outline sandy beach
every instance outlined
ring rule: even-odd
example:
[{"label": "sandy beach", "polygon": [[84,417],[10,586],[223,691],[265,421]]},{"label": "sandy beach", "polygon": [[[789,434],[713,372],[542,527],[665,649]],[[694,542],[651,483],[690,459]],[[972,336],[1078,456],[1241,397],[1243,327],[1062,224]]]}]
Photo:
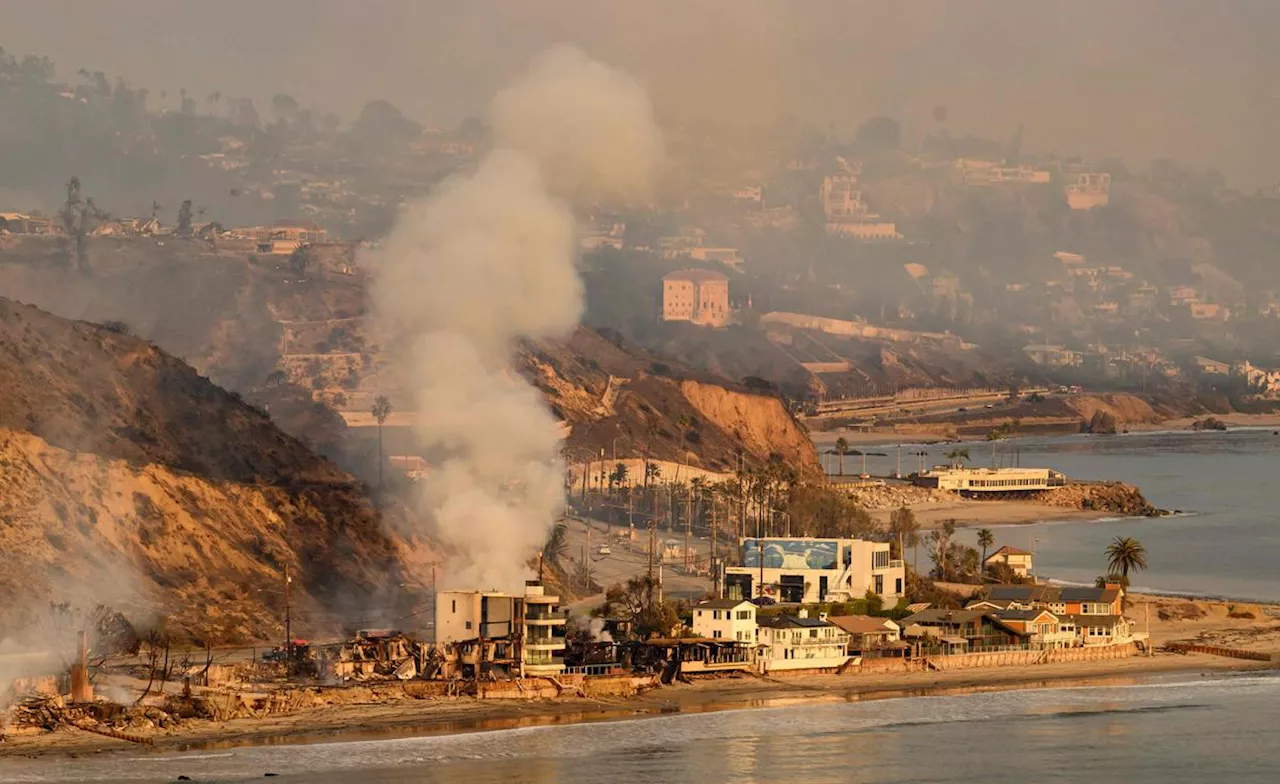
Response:
[{"label": "sandy beach", "polygon": [[957,671],[869,675],[799,675],[788,677],[725,676],[662,687],[630,699],[594,700],[579,698],[534,701],[480,700],[469,697],[418,700],[409,698],[383,703],[315,708],[293,714],[222,722],[188,720],[180,729],[152,734],[154,745],[140,746],[73,729],[38,735],[10,736],[0,743],[0,760],[7,756],[51,756],[114,752],[146,753],[233,748],[237,746],[383,739],[651,717],[669,714],[783,706],[804,702],[838,702],[970,693],[984,691],[1073,686],[1133,685],[1145,677],[1167,673],[1206,674],[1271,668],[1268,664],[1203,655],[1160,654],[1115,661],[1024,666]]},{"label": "sandy beach", "polygon": [[[959,527],[1030,524],[1051,521],[1083,521],[1108,519],[1116,516],[1092,510],[1079,510],[1028,501],[972,501],[957,497],[953,500],[920,502],[909,505],[921,527],[927,529],[939,527],[947,519],[954,519]],[[877,523],[887,526],[893,509],[868,510]]]}]

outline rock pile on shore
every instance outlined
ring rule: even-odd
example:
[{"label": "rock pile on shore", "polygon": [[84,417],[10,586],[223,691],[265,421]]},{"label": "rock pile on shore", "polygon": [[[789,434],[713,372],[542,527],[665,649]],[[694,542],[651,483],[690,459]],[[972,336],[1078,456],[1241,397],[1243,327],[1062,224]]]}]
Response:
[{"label": "rock pile on shore", "polygon": [[1112,513],[1127,516],[1157,516],[1162,513],[1148,501],[1137,487],[1119,482],[1110,483],[1077,483],[1046,491],[1040,494],[1039,501],[1052,506]]},{"label": "rock pile on shore", "polygon": [[850,494],[858,505],[869,510],[896,509],[904,505],[910,506],[919,504],[943,502],[952,503],[965,501],[960,495],[951,491],[942,491],[910,485],[884,485],[851,490]]}]

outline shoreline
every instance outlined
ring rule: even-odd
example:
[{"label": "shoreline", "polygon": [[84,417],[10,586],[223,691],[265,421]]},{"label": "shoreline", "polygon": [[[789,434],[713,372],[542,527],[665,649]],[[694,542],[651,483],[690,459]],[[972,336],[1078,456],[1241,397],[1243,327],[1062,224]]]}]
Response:
[{"label": "shoreline", "polygon": [[[911,446],[980,443],[986,442],[982,433],[957,433],[955,437],[948,437],[936,432],[894,432],[890,429],[860,430],[854,426],[827,430],[812,429],[809,439],[820,449],[833,445],[836,439],[843,437],[852,446]],[[1196,417],[1178,417],[1152,422],[1125,423],[1126,430],[1131,434],[1161,432],[1194,432],[1192,424],[1211,416],[1223,422],[1229,430],[1240,428],[1260,429],[1280,428],[1280,414],[1256,414],[1236,413],[1219,415],[1207,413]],[[1022,438],[1055,439],[1089,434],[1050,427],[1040,430],[1034,429],[1034,423],[1025,424]],[[963,421],[931,423],[943,427],[963,428],[967,425]]]},{"label": "shoreline", "polygon": [[406,699],[392,703],[350,705],[255,719],[239,719],[219,724],[205,722],[170,733],[154,735],[154,745],[148,748],[75,730],[30,736],[13,736],[0,743],[0,773],[5,757],[52,758],[102,753],[165,753],[229,749],[248,746],[306,744],[423,737],[545,726],[652,718],[665,715],[702,713],[808,704],[959,695],[1025,689],[1130,686],[1159,675],[1222,674],[1275,669],[1274,665],[1196,654],[1161,654],[1109,661],[1035,665],[919,673],[712,678],[661,687],[636,697],[607,700],[576,698],[524,702],[454,698],[450,701]]}]

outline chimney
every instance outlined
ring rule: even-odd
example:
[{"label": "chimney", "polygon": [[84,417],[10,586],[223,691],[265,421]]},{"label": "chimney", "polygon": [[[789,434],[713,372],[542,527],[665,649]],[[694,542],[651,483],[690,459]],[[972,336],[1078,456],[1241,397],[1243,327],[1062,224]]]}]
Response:
[{"label": "chimney", "polygon": [[806,608],[800,608],[797,614],[797,617],[802,618],[808,618],[808,612]]},{"label": "chimney", "polygon": [[825,612],[820,612],[818,617],[820,621],[824,621],[824,622],[828,620],[828,614]]},{"label": "chimney", "polygon": [[88,678],[87,665],[87,636],[85,631],[81,630],[78,634],[78,650],[76,662],[72,666],[70,675],[71,685],[71,702],[76,703],[88,703],[93,701],[92,686]]}]

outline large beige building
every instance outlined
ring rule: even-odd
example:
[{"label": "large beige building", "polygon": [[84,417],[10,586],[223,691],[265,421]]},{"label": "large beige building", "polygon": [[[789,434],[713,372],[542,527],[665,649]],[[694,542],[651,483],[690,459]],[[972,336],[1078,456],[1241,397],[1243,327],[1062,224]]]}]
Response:
[{"label": "large beige building", "polygon": [[1109,203],[1109,193],[1111,181],[1110,174],[1105,172],[1074,172],[1068,175],[1068,182],[1066,189],[1067,200],[1071,209],[1082,210],[1105,206]]},{"label": "large beige building", "polygon": [[662,317],[664,321],[685,321],[704,326],[725,326],[729,321],[730,315],[728,278],[724,274],[710,270],[688,269],[667,274],[663,280],[663,304]]}]

